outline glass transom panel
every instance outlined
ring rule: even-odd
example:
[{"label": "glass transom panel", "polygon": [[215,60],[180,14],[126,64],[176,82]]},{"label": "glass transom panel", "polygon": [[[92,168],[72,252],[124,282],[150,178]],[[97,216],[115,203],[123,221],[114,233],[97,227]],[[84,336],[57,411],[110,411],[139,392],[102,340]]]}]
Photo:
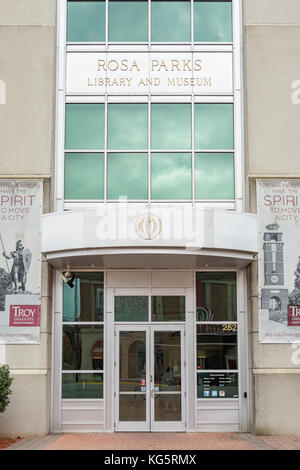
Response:
[{"label": "glass transom panel", "polygon": [[205,150],[212,149],[216,150],[227,149],[232,150],[234,147],[233,137],[234,139],[233,126],[233,104],[227,103],[200,103],[202,104],[197,103],[195,106],[195,148],[200,150],[201,149]]},{"label": "glass transom panel", "polygon": [[108,104],[108,148],[111,150],[124,150],[147,149],[148,143],[148,109],[147,104]]},{"label": "glass transom panel", "polygon": [[66,104],[66,119],[65,142],[65,149],[104,149],[104,104],[73,104]]},{"label": "glass transom panel", "polygon": [[147,199],[148,193],[148,187],[147,183],[148,179],[148,169],[147,154],[135,153],[127,154],[129,153],[110,153],[108,156],[108,199],[118,199],[121,197],[125,197],[130,200],[131,199],[143,200]]},{"label": "glass transom panel", "polygon": [[194,42],[232,42],[232,1],[200,1],[194,0]]},{"label": "glass transom panel", "polygon": [[67,41],[72,42],[105,42],[105,1],[68,1],[67,8]]},{"label": "glass transom panel", "polygon": [[[138,43],[148,42],[148,26],[150,22],[150,39],[152,43],[190,43],[190,41],[208,43],[231,43],[233,38],[232,25],[232,4],[231,0],[225,1],[213,0],[209,1],[197,0],[193,2],[187,0],[167,1],[151,0],[151,14],[148,0],[123,1],[109,0],[106,13],[106,2],[102,0],[87,1],[69,0],[67,6],[67,42],[95,43],[106,41],[106,21],[108,26],[108,41],[112,43]],[[194,34],[192,39],[191,32],[192,15],[194,19]]]},{"label": "glass transom panel", "polygon": [[164,103],[162,104],[152,104],[151,109],[151,149],[191,149],[191,104],[186,104]]},{"label": "glass transom panel", "polygon": [[108,37],[109,42],[148,42],[148,1],[109,1],[108,20],[109,30]]},{"label": "glass transom panel", "polygon": [[152,179],[151,196],[153,200],[187,200],[192,198],[192,178],[191,171],[192,163],[191,154],[179,153],[153,153],[151,157],[151,171]]},{"label": "glass transom panel", "polygon": [[190,2],[186,1],[151,1],[151,38],[152,42],[190,42],[191,38],[191,19]]}]

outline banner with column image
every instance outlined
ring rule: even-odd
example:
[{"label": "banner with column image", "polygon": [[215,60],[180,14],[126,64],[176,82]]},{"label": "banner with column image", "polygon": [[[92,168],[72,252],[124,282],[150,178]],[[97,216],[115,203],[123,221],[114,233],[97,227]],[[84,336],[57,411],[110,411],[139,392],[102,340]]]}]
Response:
[{"label": "banner with column image", "polygon": [[300,342],[300,179],[275,180],[257,180],[257,206],[259,245],[258,268],[259,300],[259,319],[258,323],[259,333],[259,343],[287,343]]},{"label": "banner with column image", "polygon": [[16,180],[0,180],[0,344],[37,344],[40,340],[41,281],[41,236],[40,238],[42,208],[43,186],[42,181]]}]

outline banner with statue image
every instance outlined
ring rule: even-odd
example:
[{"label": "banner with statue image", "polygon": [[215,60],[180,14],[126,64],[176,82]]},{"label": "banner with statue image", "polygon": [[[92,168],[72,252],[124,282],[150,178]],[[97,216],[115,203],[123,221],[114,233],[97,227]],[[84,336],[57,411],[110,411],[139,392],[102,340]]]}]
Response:
[{"label": "banner with statue image", "polygon": [[259,301],[259,317],[258,321],[259,335],[259,343],[287,343],[300,342],[300,180],[293,179],[279,180],[257,180],[257,204],[259,245],[258,266]]},{"label": "banner with statue image", "polygon": [[40,340],[41,281],[41,243],[40,239],[41,223],[43,186],[41,181],[15,180],[0,180],[0,344],[37,344]]}]

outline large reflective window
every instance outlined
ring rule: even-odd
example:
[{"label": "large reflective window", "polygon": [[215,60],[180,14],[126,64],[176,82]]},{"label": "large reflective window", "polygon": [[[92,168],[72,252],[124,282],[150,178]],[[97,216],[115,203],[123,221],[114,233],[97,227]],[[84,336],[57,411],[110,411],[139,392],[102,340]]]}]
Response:
[{"label": "large reflective window", "polygon": [[72,42],[105,42],[105,1],[68,1],[67,8],[67,41]]},{"label": "large reflective window", "polygon": [[232,42],[232,1],[210,1],[194,0],[194,42]]},{"label": "large reflective window", "polygon": [[197,370],[214,369],[220,370],[233,369],[238,369],[237,331],[237,324],[235,323],[231,324],[226,323],[222,324],[205,324],[197,325]]},{"label": "large reflective window", "polygon": [[215,103],[199,103],[195,105],[195,148],[206,150],[215,149],[232,150],[234,146],[233,117],[233,104],[229,103],[221,103],[223,104]]},{"label": "large reflective window", "polygon": [[120,392],[127,392],[134,391],[138,393],[145,393],[146,381],[146,331],[120,331],[119,345],[120,349],[119,354],[119,387]]},{"label": "large reflective window", "polygon": [[130,154],[120,153],[112,153],[108,155],[108,199],[117,199],[120,197],[125,196],[129,199],[148,199],[148,165],[147,154],[135,153]]},{"label": "large reflective window", "polygon": [[103,399],[103,374],[94,373],[62,373],[62,399]]},{"label": "large reflective window", "polygon": [[154,374],[155,392],[177,392],[181,390],[181,335],[180,331],[154,331]]},{"label": "large reflective window", "polygon": [[103,291],[104,293],[104,277],[103,273],[81,272],[83,273],[74,273],[74,287],[70,288],[67,284],[64,283],[63,292],[63,322],[102,322],[104,318],[103,316],[104,308]]},{"label": "large reflective window", "polygon": [[185,321],[185,296],[152,296],[151,303],[152,301],[152,308],[151,317],[152,321],[174,321],[172,322],[181,321]]},{"label": "large reflective window", "polygon": [[191,20],[190,1],[160,1],[152,0],[151,5],[151,38],[152,42],[191,42]]},{"label": "large reflective window", "polygon": [[104,353],[103,346],[103,325],[79,325],[63,324],[63,349],[62,370],[103,370],[103,357]]},{"label": "large reflective window", "polygon": [[108,17],[109,31],[109,42],[148,42],[148,1],[118,1],[110,0],[109,3]]},{"label": "large reflective window", "polygon": [[234,155],[231,153],[195,153],[195,199],[210,199],[214,200],[219,199],[234,199],[235,195],[234,182]]},{"label": "large reflective window", "polygon": [[153,153],[151,157],[151,197],[156,200],[163,199],[172,200],[191,199],[192,196],[191,155],[183,153]]},{"label": "large reflective window", "polygon": [[143,322],[148,321],[148,296],[115,296],[115,322]]},{"label": "large reflective window", "polygon": [[197,314],[196,321],[237,321],[237,304],[236,281],[236,273],[232,272],[198,272],[196,275],[196,310]]},{"label": "large reflective window", "polygon": [[79,149],[92,150],[104,149],[104,104],[66,104],[66,117],[65,140],[65,149]]},{"label": "large reflective window", "polygon": [[148,135],[148,104],[108,104],[108,148],[111,150],[130,150],[147,149]]},{"label": "large reflective window", "polygon": [[65,153],[65,199],[81,200],[86,199],[103,199],[104,195],[104,155],[96,153]]},{"label": "large reflective window", "polygon": [[[119,338],[119,421],[146,421],[146,379],[146,331],[121,331]],[[146,307],[145,298],[136,298],[123,297],[122,301],[119,296],[117,301],[124,305],[126,302],[128,307],[130,302],[130,308],[142,308]],[[143,305],[139,305],[142,299]]]},{"label": "large reflective window", "polygon": [[151,105],[151,149],[191,149],[191,104],[160,104],[156,103]]}]

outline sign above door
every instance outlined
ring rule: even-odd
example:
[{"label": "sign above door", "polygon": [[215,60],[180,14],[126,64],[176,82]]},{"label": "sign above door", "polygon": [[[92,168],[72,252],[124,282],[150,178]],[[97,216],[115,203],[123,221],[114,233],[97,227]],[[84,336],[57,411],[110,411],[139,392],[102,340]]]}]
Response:
[{"label": "sign above door", "polygon": [[216,94],[225,95],[233,93],[232,63],[232,52],[133,52],[129,53],[113,52],[68,52],[67,57],[67,69],[66,94],[73,94],[133,94],[163,93],[196,94],[207,95]]}]

